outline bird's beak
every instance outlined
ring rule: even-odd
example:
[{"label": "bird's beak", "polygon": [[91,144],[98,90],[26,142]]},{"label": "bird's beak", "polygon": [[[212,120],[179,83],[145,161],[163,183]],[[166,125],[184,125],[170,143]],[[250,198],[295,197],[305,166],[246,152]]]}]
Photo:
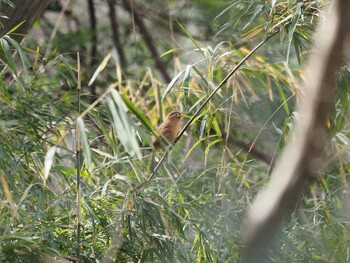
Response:
[{"label": "bird's beak", "polygon": [[187,117],[189,117],[186,113],[182,112],[181,114],[180,112],[181,117],[189,118]]}]

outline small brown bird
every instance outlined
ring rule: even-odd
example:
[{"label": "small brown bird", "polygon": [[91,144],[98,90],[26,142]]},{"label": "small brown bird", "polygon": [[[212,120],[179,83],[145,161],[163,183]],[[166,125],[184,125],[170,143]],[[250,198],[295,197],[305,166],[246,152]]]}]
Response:
[{"label": "small brown bird", "polygon": [[151,165],[151,171],[155,170],[154,169],[155,155],[155,153],[159,150],[166,148],[164,147],[170,144],[173,143],[177,135],[181,128],[181,124],[180,121],[182,114],[182,113],[174,111],[169,113],[164,121],[159,127],[157,133],[157,137],[153,138],[152,142],[153,144],[152,158]]}]

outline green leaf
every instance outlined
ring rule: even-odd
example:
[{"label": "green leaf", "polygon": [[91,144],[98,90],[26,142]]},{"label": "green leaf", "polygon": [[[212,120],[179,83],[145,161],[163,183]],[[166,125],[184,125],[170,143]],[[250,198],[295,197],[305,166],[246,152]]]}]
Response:
[{"label": "green leaf", "polygon": [[97,68],[94,73],[88,84],[88,86],[91,86],[99,74],[104,70],[108,63],[111,57],[111,53],[109,53],[103,60]]},{"label": "green leaf", "polygon": [[279,85],[277,84],[276,86],[279,93],[283,102],[283,106],[288,116],[289,114],[290,111],[289,110],[288,103],[287,103],[285,94],[283,88]]},{"label": "green leaf", "polygon": [[154,128],[151,122],[147,117],[147,116],[142,113],[125,95],[120,95],[126,105],[130,111],[134,113],[135,115],[147,129],[147,130],[151,132],[155,129]]},{"label": "green leaf", "polygon": [[85,130],[85,126],[82,118],[78,117],[77,120],[77,124],[78,132],[80,136],[80,142],[82,146],[83,152],[86,160],[86,164],[89,171],[91,170],[92,166],[91,155],[90,148],[87,135]]},{"label": "green leaf", "polygon": [[25,20],[21,22],[14,27],[10,30],[6,33],[9,34],[10,34],[17,30],[22,24],[26,22],[26,20]]},{"label": "green leaf", "polygon": [[3,53],[7,63],[9,67],[16,76],[17,74],[17,68],[14,59],[13,59],[9,44],[8,43],[5,39],[1,38],[0,39],[0,48],[2,52]]},{"label": "green leaf", "polygon": [[295,10],[294,10],[291,24],[288,31],[287,51],[287,61],[289,61],[290,51],[291,46],[294,34],[295,31],[300,17],[301,15],[301,8],[304,4],[303,2],[299,2],[296,6]]},{"label": "green leaf", "polygon": [[177,22],[178,24],[183,31],[190,39],[201,53],[204,57],[205,58],[207,58],[204,53],[200,46],[199,45],[195,40],[193,37],[184,27],[178,20]]},{"label": "green leaf", "polygon": [[175,52],[181,49],[177,48],[174,48],[174,49],[169,50],[164,53],[161,55],[159,56],[161,57],[166,56]]},{"label": "green leaf", "polygon": [[76,74],[73,72],[72,67],[68,62],[64,56],[60,55],[59,58],[60,60],[64,65],[71,77],[74,81],[76,84],[77,82]]},{"label": "green leaf", "polygon": [[242,29],[242,31],[246,29],[252,22],[259,13],[263,10],[264,6],[265,5],[258,4],[260,5],[257,5],[253,14],[253,15],[249,21]]},{"label": "green leaf", "polygon": [[185,71],[180,71],[172,80],[167,87],[162,97],[162,102],[164,99],[173,87],[177,82],[180,77],[183,73]]},{"label": "green leaf", "polygon": [[31,66],[31,63],[21,46],[17,43],[18,42],[7,35],[3,37],[15,48],[19,55],[22,63],[23,68],[26,74],[28,74],[28,70]]},{"label": "green leaf", "polygon": [[138,142],[136,135],[135,129],[131,125],[128,120],[127,113],[127,107],[119,94],[116,90],[111,90],[111,95],[113,100],[106,96],[106,102],[109,109],[112,115],[113,121],[117,135],[120,141],[123,145],[129,154],[132,156],[136,155],[138,159],[142,159],[141,151],[139,147]]}]

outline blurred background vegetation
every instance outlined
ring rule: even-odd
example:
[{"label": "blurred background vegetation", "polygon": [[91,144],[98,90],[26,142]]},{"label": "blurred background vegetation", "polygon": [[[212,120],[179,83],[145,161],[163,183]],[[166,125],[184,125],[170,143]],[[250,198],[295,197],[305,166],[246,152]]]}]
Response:
[{"label": "blurred background vegetation", "polygon": [[[0,38],[1,63],[0,94],[0,198],[0,262],[46,262],[50,260],[61,262],[77,261],[86,262],[236,262],[240,260],[244,216],[253,198],[268,180],[271,170],[298,116],[293,107],[302,96],[303,66],[313,40],[315,25],[324,19],[323,7],[330,4],[326,1],[235,1],[185,0],[181,1],[107,0],[76,0],[52,2],[20,45],[14,38],[16,30]],[[331,138],[328,148],[329,168],[311,180],[290,223],[284,224],[268,255],[271,262],[349,262],[349,227],[350,205],[347,181],[349,170],[349,98],[350,76],[347,63],[338,75],[338,89],[333,110],[328,122]],[[249,58],[209,102],[178,142],[149,184],[137,187],[150,177],[151,134],[170,110],[185,112],[184,124],[224,78],[248,53],[273,32],[278,32]],[[75,151],[80,143],[82,151]]]}]

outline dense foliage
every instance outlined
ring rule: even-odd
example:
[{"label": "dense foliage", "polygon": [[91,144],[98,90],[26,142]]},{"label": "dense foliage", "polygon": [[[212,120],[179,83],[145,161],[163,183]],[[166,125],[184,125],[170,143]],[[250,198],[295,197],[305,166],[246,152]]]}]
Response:
[{"label": "dense foliage", "polygon": [[[281,149],[288,138],[299,113],[293,111],[297,99],[302,98],[302,69],[312,42],[315,25],[323,19],[323,1],[133,1],[132,7],[126,1],[95,1],[118,12],[113,19],[111,11],[89,4],[97,16],[96,22],[82,11],[79,0],[66,7],[64,22],[59,19],[60,3],[53,3],[30,34],[40,34],[39,41],[29,36],[22,45],[14,41],[12,32],[0,39],[1,60],[0,97],[0,198],[0,262],[30,262],[79,259],[85,262],[237,262],[240,257],[244,216],[253,198],[266,182]],[[270,262],[348,262],[350,201],[347,187],[349,131],[348,109],[350,76],[348,67],[344,66],[338,77],[338,93],[328,125],[331,136],[329,147],[330,167],[317,177],[313,178],[290,222],[284,225],[269,254]],[[185,124],[225,76],[262,41],[262,45],[238,70],[212,98],[179,141],[148,184],[143,184],[150,176],[151,137],[154,129],[172,109],[186,113]],[[114,20],[119,25],[116,33],[108,27]],[[60,23],[57,34],[50,35],[56,23]]]}]

